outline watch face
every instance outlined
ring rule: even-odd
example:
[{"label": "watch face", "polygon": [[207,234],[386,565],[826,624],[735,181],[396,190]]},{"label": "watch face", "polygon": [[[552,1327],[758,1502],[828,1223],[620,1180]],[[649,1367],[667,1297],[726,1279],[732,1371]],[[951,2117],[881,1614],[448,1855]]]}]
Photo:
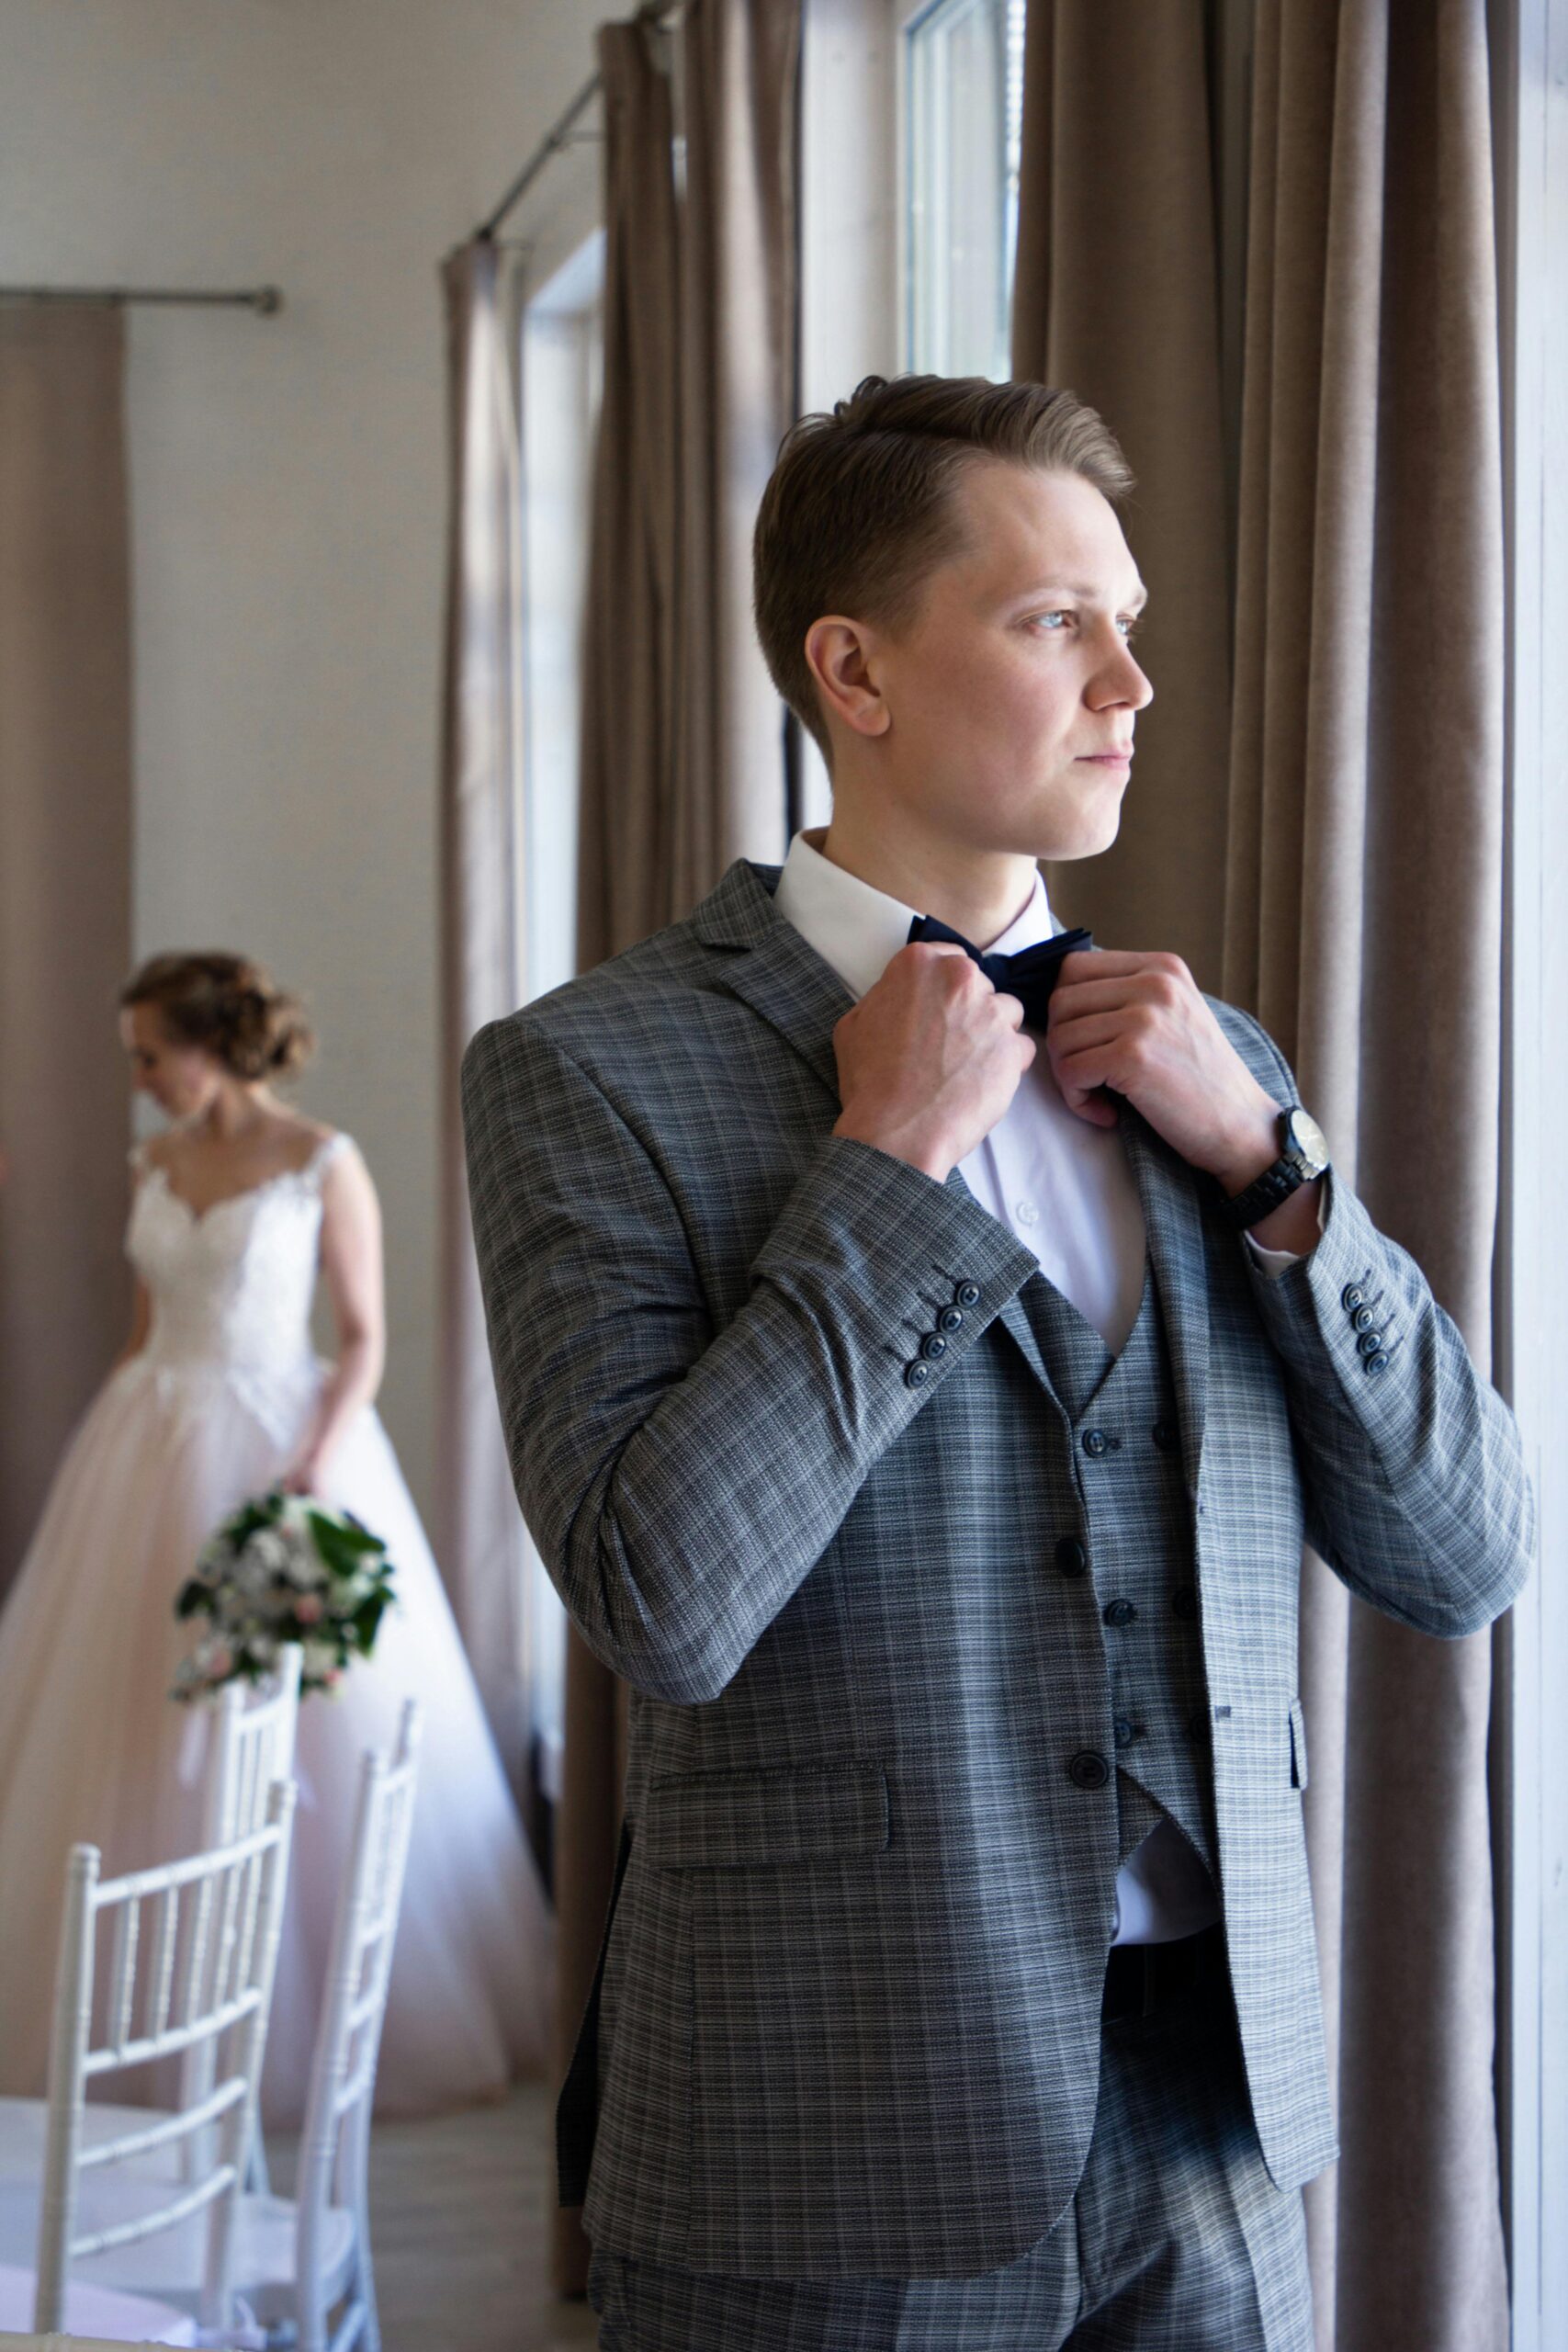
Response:
[{"label": "watch face", "polygon": [[1306,1165],[1309,1176],[1316,1176],[1329,1166],[1330,1155],[1326,1140],[1320,1127],[1305,1110],[1298,1106],[1289,1114],[1285,1149]]}]

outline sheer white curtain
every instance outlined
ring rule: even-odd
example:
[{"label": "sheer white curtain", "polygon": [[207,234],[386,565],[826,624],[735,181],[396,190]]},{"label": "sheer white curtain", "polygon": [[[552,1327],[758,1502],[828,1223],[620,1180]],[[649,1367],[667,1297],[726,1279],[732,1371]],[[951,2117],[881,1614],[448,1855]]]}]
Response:
[{"label": "sheer white curtain", "polygon": [[445,264],[449,416],[449,507],[446,659],[441,768],[443,1064],[440,1386],[435,1546],[495,1736],[514,1791],[526,1802],[529,1784],[531,1638],[526,1540],[513,1494],[491,1376],[469,1222],[457,1087],[462,1051],[479,1026],[514,1009],[525,993],[521,817],[524,740],[522,677],[523,572],[517,373],[519,288],[515,254],[479,238],[453,253]]}]

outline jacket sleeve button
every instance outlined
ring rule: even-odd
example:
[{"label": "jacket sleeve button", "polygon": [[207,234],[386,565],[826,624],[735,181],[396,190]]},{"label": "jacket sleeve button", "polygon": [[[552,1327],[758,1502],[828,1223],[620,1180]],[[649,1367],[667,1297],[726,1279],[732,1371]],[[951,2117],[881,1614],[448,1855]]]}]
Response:
[{"label": "jacket sleeve button", "polygon": [[942,1308],[936,1318],[937,1329],[943,1333],[954,1333],[963,1327],[964,1319],[964,1311],[957,1305],[949,1304]]},{"label": "jacket sleeve button", "polygon": [[924,1335],[920,1342],[920,1355],[932,1363],[939,1360],[947,1352],[948,1341],[940,1331],[932,1331]]},{"label": "jacket sleeve button", "polygon": [[961,1307],[971,1308],[978,1305],[982,1295],[980,1285],[972,1280],[965,1279],[955,1284],[954,1302]]},{"label": "jacket sleeve button", "polygon": [[1367,1373],[1372,1374],[1380,1374],[1386,1371],[1389,1362],[1389,1358],[1386,1352],[1381,1350],[1375,1353],[1366,1358],[1364,1362],[1364,1368]]},{"label": "jacket sleeve button", "polygon": [[1359,1286],[1353,1283],[1346,1286],[1342,1293],[1342,1305],[1348,1313],[1352,1313],[1362,1305],[1364,1294]]},{"label": "jacket sleeve button", "polygon": [[905,1385],[912,1389],[920,1387],[927,1384],[932,1375],[932,1365],[922,1358],[918,1358],[907,1363],[904,1374]]}]

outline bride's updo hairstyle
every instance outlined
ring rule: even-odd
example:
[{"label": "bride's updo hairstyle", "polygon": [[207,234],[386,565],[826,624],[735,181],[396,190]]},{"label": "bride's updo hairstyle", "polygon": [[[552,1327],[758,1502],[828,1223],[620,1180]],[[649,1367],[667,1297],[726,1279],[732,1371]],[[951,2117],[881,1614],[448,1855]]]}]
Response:
[{"label": "bride's updo hairstyle", "polygon": [[154,1007],[169,1038],[179,1045],[197,1047],[213,1056],[231,1075],[248,1082],[290,1079],[305,1065],[314,1048],[314,1037],[298,999],[277,987],[263,967],[248,958],[218,951],[159,954],[143,964],[121,990],[121,1007],[146,1004]]}]

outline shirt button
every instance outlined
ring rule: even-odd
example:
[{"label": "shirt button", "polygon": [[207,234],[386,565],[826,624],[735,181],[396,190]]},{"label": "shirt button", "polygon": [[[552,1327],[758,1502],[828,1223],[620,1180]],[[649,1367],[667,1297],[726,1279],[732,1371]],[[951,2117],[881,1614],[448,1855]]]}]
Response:
[{"label": "shirt button", "polygon": [[1117,1598],[1107,1604],[1102,1612],[1105,1623],[1119,1628],[1126,1626],[1135,1621],[1138,1612],[1134,1604],[1127,1598]]},{"label": "shirt button", "polygon": [[1066,1536],[1057,1541],[1055,1549],[1055,1560],[1059,1570],[1066,1576],[1077,1577],[1084,1574],[1088,1567],[1088,1555],[1084,1546],[1076,1537]]},{"label": "shirt button", "polygon": [[1111,1776],[1111,1768],[1106,1758],[1097,1750],[1077,1751],[1069,1760],[1067,1770],[1069,1777],[1078,1788],[1088,1791],[1097,1790],[1105,1786]]},{"label": "shirt button", "polygon": [[1357,1284],[1348,1284],[1342,1293],[1342,1305],[1348,1313],[1352,1313],[1362,1305],[1364,1294]]},{"label": "shirt button", "polygon": [[920,1342],[920,1355],[932,1363],[939,1360],[947,1352],[948,1342],[939,1330],[925,1334]]},{"label": "shirt button", "polygon": [[954,1333],[964,1326],[964,1317],[962,1309],[955,1305],[949,1304],[943,1306],[937,1315],[936,1321],[938,1330],[946,1333]]},{"label": "shirt button", "polygon": [[1155,1446],[1164,1452],[1174,1451],[1179,1442],[1179,1430],[1174,1423],[1165,1419],[1154,1424],[1152,1434]]},{"label": "shirt button", "polygon": [[1019,1223],[1027,1227],[1032,1227],[1038,1221],[1039,1214],[1038,1208],[1032,1200],[1023,1198],[1014,1204],[1014,1214]]},{"label": "shirt button", "polygon": [[1104,1431],[1095,1427],[1084,1432],[1082,1439],[1083,1451],[1092,1458],[1100,1458],[1108,1451],[1109,1441]]},{"label": "shirt button", "polygon": [[919,1357],[907,1363],[904,1374],[905,1385],[911,1388],[919,1388],[928,1383],[932,1374],[932,1367],[930,1363]]},{"label": "shirt button", "polygon": [[1198,1613],[1198,1595],[1195,1588],[1188,1585],[1176,1587],[1172,1595],[1172,1607],[1175,1614],[1181,1619],[1195,1619]]},{"label": "shirt button", "polygon": [[955,1303],[961,1307],[971,1308],[978,1305],[982,1295],[980,1285],[972,1280],[964,1279],[956,1283],[954,1294]]}]

